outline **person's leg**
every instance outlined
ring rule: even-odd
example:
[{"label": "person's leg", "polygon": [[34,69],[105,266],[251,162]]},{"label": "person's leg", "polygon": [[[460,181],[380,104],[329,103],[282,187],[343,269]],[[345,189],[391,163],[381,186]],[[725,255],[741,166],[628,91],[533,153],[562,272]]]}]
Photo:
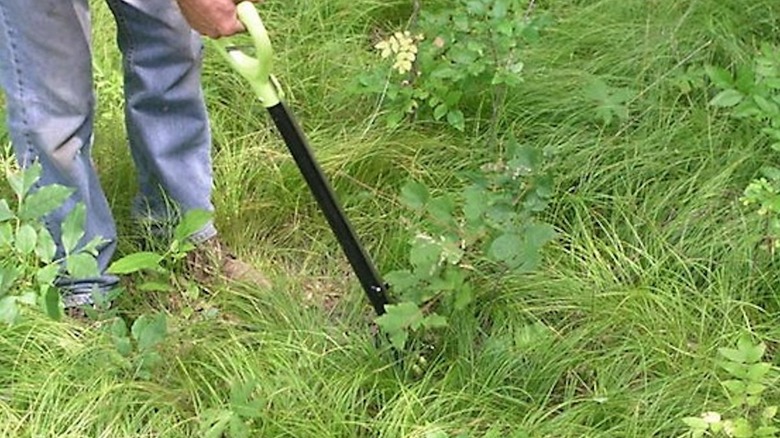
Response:
[{"label": "person's leg", "polygon": [[[211,196],[213,182],[210,153],[211,141],[208,117],[200,83],[200,72],[202,57],[202,41],[185,21],[174,0],[107,0],[117,22],[118,31],[117,40],[123,55],[128,138],[139,177],[139,194],[135,200],[134,213],[137,219],[145,219],[165,225],[176,219],[169,203],[185,212],[194,209],[213,211]],[[204,241],[216,235],[214,224],[210,223],[191,238],[196,242]]]},{"label": "person's leg", "polygon": [[[108,242],[99,250],[98,263],[102,273],[108,265],[116,245],[116,232],[113,218],[90,157],[91,149],[94,98],[92,89],[90,35],[88,0],[35,0],[35,2],[15,1],[0,1],[0,81],[6,94],[9,128],[16,157],[23,167],[39,161],[43,169],[40,185],[59,184],[74,188],[75,193],[64,206],[46,218],[47,225],[58,245],[58,256],[64,256],[61,241],[61,222],[78,201],[85,204],[87,213],[83,243],[99,236]],[[111,275],[96,278],[61,281],[66,305],[87,302],[93,290],[107,290],[117,285],[117,279]]]},{"label": "person's leg", "polygon": [[[177,211],[203,210],[214,212],[211,198],[213,185],[209,121],[200,81],[203,45],[200,37],[186,22],[174,0],[107,0],[117,22],[119,46],[123,54],[125,76],[126,118],[129,141],[139,176],[139,195],[136,199],[134,215],[138,219],[160,224],[164,227],[177,219]],[[188,266],[198,279],[220,277],[266,287],[269,283],[263,275],[234,256],[218,238],[213,222],[209,223],[189,238],[198,246],[188,257]]]}]

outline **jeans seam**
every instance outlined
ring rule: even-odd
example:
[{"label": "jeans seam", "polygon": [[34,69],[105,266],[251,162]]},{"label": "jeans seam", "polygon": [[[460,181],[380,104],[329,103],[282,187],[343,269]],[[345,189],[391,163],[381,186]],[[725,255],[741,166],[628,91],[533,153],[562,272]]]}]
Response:
[{"label": "jeans seam", "polygon": [[[15,42],[14,31],[10,25],[6,11],[0,6],[0,12],[6,32],[6,36],[9,46],[9,56],[11,60],[11,67],[15,77],[16,95],[18,102],[23,102],[25,96],[24,87],[24,83],[20,67],[19,69],[20,62],[18,58],[18,48]],[[28,164],[29,157],[35,153],[30,136],[30,130],[29,115],[25,106],[20,104],[21,121],[24,127],[23,132],[27,155],[20,161],[24,165]]]},{"label": "jeans seam", "polygon": [[[124,63],[126,64],[125,68],[129,69],[133,65],[134,53],[136,48],[136,44],[132,36],[132,32],[127,31],[127,20],[120,7],[116,6],[114,8],[114,14],[117,22],[117,26],[121,26],[125,28],[123,33],[127,42],[127,49],[124,55]],[[117,3],[117,0],[107,0],[110,2]]]}]

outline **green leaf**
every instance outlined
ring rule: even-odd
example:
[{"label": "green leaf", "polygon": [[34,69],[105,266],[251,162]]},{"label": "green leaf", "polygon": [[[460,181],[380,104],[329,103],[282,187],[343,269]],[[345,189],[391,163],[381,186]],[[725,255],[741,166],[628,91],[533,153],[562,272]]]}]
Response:
[{"label": "green leaf", "polygon": [[520,144],[514,140],[508,145],[511,147],[510,158],[506,164],[512,173],[516,173],[521,175],[525,175],[535,171],[541,167],[542,161],[542,154],[539,149],[528,145]]},{"label": "green leaf", "polygon": [[707,430],[709,426],[707,422],[703,419],[699,417],[685,417],[681,419],[687,426],[694,430]]},{"label": "green leaf", "polygon": [[233,383],[230,387],[230,405],[233,407],[245,404],[252,398],[252,395],[257,387],[257,383],[254,379],[249,381],[238,383],[239,382]]},{"label": "green leaf", "polygon": [[167,334],[167,320],[165,314],[157,314],[155,315],[141,315],[134,323],[131,329],[132,337],[136,340],[139,351],[149,351],[155,347],[164,340]]},{"label": "green leaf", "polygon": [[108,267],[107,272],[113,274],[129,274],[135,272],[146,270],[154,270],[158,269],[163,258],[161,255],[151,252],[138,252],[126,256],[114,262]]},{"label": "green leaf", "polygon": [[14,218],[15,214],[11,210],[8,203],[5,199],[0,199],[0,223]]},{"label": "green leaf", "polygon": [[447,121],[449,125],[462,132],[465,130],[465,118],[463,112],[459,110],[452,110],[447,113]]},{"label": "green leaf", "polygon": [[454,292],[454,301],[453,306],[456,311],[464,310],[473,300],[474,295],[473,290],[470,284],[464,283],[461,287],[457,288]]},{"label": "green leaf", "polygon": [[114,337],[128,337],[128,330],[127,326],[125,322],[122,318],[116,317],[111,322],[111,323],[108,327],[108,332]]},{"label": "green leaf", "polygon": [[759,382],[763,380],[771,369],[772,365],[766,362],[760,362],[747,366],[747,380],[754,382]]},{"label": "green leaf", "polygon": [[161,356],[158,352],[151,350],[141,350],[141,353],[138,358],[137,371],[138,376],[143,379],[152,379],[152,373],[164,362]]},{"label": "green leaf", "polygon": [[760,361],[766,350],[766,345],[763,343],[754,343],[749,336],[741,336],[737,343],[737,347],[744,355],[745,362],[750,363],[755,363]]},{"label": "green leaf", "polygon": [[778,432],[780,432],[779,428],[772,426],[762,426],[757,428],[754,432],[754,437],[776,437]]},{"label": "green leaf", "polygon": [[404,111],[390,111],[386,116],[386,126],[390,129],[394,129],[398,127],[403,121],[407,115]]},{"label": "green leaf", "polygon": [[124,320],[118,317],[113,319],[113,320],[107,329],[112,338],[116,348],[120,355],[124,357],[129,357],[132,352],[132,344],[130,339],[128,336],[128,331],[127,326]]},{"label": "green leaf", "polygon": [[444,291],[445,292],[451,292],[463,287],[465,280],[465,275],[462,269],[454,268],[447,268],[440,277],[434,278],[430,280],[431,288],[438,292]]},{"label": "green leaf", "polygon": [[63,315],[60,294],[57,288],[49,286],[44,286],[42,296],[42,307],[45,314],[55,321],[60,321]]},{"label": "green leaf", "polygon": [[36,246],[37,240],[37,233],[33,227],[29,224],[23,224],[19,229],[16,235],[15,244],[16,242],[16,250],[20,253],[26,255],[32,253]]},{"label": "green leaf", "polygon": [[747,358],[744,352],[740,350],[728,348],[719,348],[718,351],[720,355],[730,361],[742,364],[743,363],[747,362]]},{"label": "green leaf", "polygon": [[442,246],[427,238],[421,237],[417,237],[412,246],[410,252],[409,261],[413,267],[416,275],[433,275],[438,268],[440,264],[442,252]]},{"label": "green leaf", "polygon": [[377,318],[376,322],[382,330],[390,336],[391,342],[396,349],[402,349],[408,337],[408,330],[417,330],[422,324],[424,318],[422,312],[415,303],[407,302],[386,306],[386,313]]},{"label": "green leaf", "polygon": [[266,405],[265,401],[256,398],[254,393],[258,383],[252,380],[242,384],[235,384],[231,385],[230,396],[230,408],[238,416],[244,418],[261,418],[263,409]]},{"label": "green leaf", "polygon": [[718,87],[724,89],[733,88],[734,82],[732,76],[728,71],[723,68],[715,66],[710,65],[706,65],[704,68],[707,75],[712,83]]},{"label": "green leaf", "polygon": [[741,102],[744,97],[742,93],[734,89],[727,89],[717,94],[709,103],[711,106],[720,107],[731,107],[735,106]]},{"label": "green leaf", "polygon": [[448,326],[447,318],[441,315],[435,314],[430,314],[423,319],[422,324],[425,327],[431,329],[439,328],[443,328]]},{"label": "green leaf", "polygon": [[475,184],[464,189],[463,194],[464,203],[463,210],[464,216],[468,222],[482,222],[482,216],[487,210],[489,206],[488,202],[488,192],[480,185]]},{"label": "green leaf", "polygon": [[86,253],[78,253],[69,255],[65,259],[65,263],[67,271],[73,279],[84,279],[98,277],[99,275],[99,270],[97,262],[94,256]]},{"label": "green leaf", "polygon": [[185,213],[182,219],[177,225],[174,230],[174,240],[184,241],[197,232],[203,229],[213,218],[213,215],[210,211],[194,209],[196,210],[190,210]]},{"label": "green leaf", "polygon": [[432,199],[428,204],[427,211],[438,224],[448,226],[455,226],[453,215],[455,208],[455,202],[449,194]]},{"label": "green leaf", "polygon": [[129,337],[115,337],[113,339],[114,345],[117,351],[121,356],[125,357],[129,357],[132,353],[132,343]]},{"label": "green leaf", "polygon": [[540,322],[526,324],[516,329],[514,337],[514,341],[516,346],[524,350],[531,349],[540,345],[545,345],[542,341],[548,339],[552,333],[551,329],[546,325]]},{"label": "green leaf", "polygon": [[777,116],[780,111],[777,104],[769,100],[762,96],[758,95],[753,95],[752,98],[758,108],[767,115],[771,117]]},{"label": "green leaf", "polygon": [[745,393],[749,395],[759,395],[765,391],[767,386],[759,383],[748,383],[745,388]]},{"label": "green leaf", "polygon": [[36,273],[36,280],[39,285],[53,285],[54,282],[60,271],[60,266],[57,264],[51,264],[39,269]]},{"label": "green leaf", "polygon": [[778,406],[769,406],[764,409],[762,416],[765,420],[770,420],[774,419],[777,414],[778,410]]},{"label": "green leaf", "polygon": [[411,273],[409,270],[397,270],[387,273],[384,278],[392,287],[393,291],[403,292],[419,285],[419,278]]},{"label": "green leaf", "polygon": [[232,438],[250,438],[250,429],[238,415],[232,415],[229,425],[229,436]]},{"label": "green leaf", "polygon": [[391,343],[394,348],[401,351],[404,347],[409,335],[408,331],[405,329],[400,329],[393,332],[387,332]]},{"label": "green leaf", "polygon": [[461,99],[464,94],[460,91],[453,90],[448,92],[444,98],[444,101],[448,107],[452,107],[457,106]]},{"label": "green leaf", "polygon": [[0,295],[4,294],[10,290],[19,276],[20,274],[19,268],[15,266],[0,266]]},{"label": "green leaf", "polygon": [[731,396],[736,396],[741,395],[746,393],[747,385],[743,382],[739,380],[727,380],[721,383],[727,390]]},{"label": "green leaf", "polygon": [[762,401],[762,396],[760,395],[748,395],[750,396],[745,396],[744,400],[744,404],[745,404],[749,407],[757,407]]},{"label": "green leaf", "polygon": [[491,13],[491,16],[495,19],[500,20],[506,18],[508,13],[509,7],[509,0],[495,0]]},{"label": "green leaf", "polygon": [[17,303],[17,296],[6,296],[0,300],[0,322],[8,325],[12,325],[19,321],[20,316],[20,312]]},{"label": "green leaf", "polygon": [[441,102],[434,110],[434,111],[433,115],[435,120],[441,120],[448,113],[449,109],[449,108],[446,104],[442,103]]},{"label": "green leaf", "polygon": [[589,99],[594,101],[601,102],[607,101],[610,95],[610,89],[608,85],[602,80],[598,78],[593,80],[585,87],[584,92],[585,97]]},{"label": "green leaf", "polygon": [[500,35],[504,37],[511,37],[514,32],[515,27],[514,23],[508,20],[501,20],[496,26],[496,32]]},{"label": "green leaf", "polygon": [[17,302],[24,305],[31,306],[35,306],[38,300],[38,297],[35,291],[28,291],[21,294],[17,296]]},{"label": "green leaf", "polygon": [[753,66],[746,64],[742,64],[737,67],[736,72],[736,77],[734,87],[739,90],[750,90],[755,86],[756,82],[755,72]]},{"label": "green leaf", "polygon": [[546,223],[534,223],[526,227],[525,232],[525,244],[528,245],[536,251],[555,238],[557,234],[552,226]]},{"label": "green leaf", "polygon": [[731,436],[735,438],[749,438],[753,437],[753,430],[750,424],[747,419],[743,418],[738,418],[733,421],[733,427]]},{"label": "green leaf", "polygon": [[101,236],[95,236],[89,241],[80,248],[78,252],[83,252],[88,253],[96,257],[98,257],[99,249],[109,242]]},{"label": "green leaf", "polygon": [[466,7],[468,12],[475,15],[483,15],[487,13],[487,5],[482,1],[477,0],[475,1],[466,1]]},{"label": "green leaf", "polygon": [[84,228],[86,220],[86,206],[82,203],[78,203],[68,214],[63,221],[62,226],[62,241],[65,252],[68,254],[72,253],[84,235]]},{"label": "green leaf", "polygon": [[499,236],[491,243],[487,254],[493,259],[497,261],[508,262],[519,256],[520,249],[524,242],[521,236],[511,233],[507,233]]},{"label": "green leaf", "polygon": [[51,235],[47,229],[41,228],[38,232],[38,237],[35,252],[39,259],[45,263],[51,263],[56,255],[56,245]]},{"label": "green leaf", "polygon": [[42,187],[30,195],[22,202],[19,214],[20,219],[27,220],[39,219],[50,213],[63,204],[73,193],[73,189],[63,186],[54,184]]},{"label": "green leaf", "polygon": [[0,223],[0,244],[6,246],[12,246],[14,241],[13,229],[10,223]]},{"label": "green leaf", "polygon": [[460,263],[465,253],[460,236],[454,233],[443,235],[439,244],[442,250],[440,258],[440,262],[444,263],[448,263],[452,265],[456,265]]},{"label": "green leaf", "polygon": [[23,200],[26,195],[39,179],[42,171],[42,166],[37,162],[30,165],[26,168],[18,172],[9,175],[7,179],[12,189],[19,199]]},{"label": "green leaf", "polygon": [[742,380],[747,380],[748,367],[747,365],[731,361],[733,362],[719,362],[718,364],[732,376]]},{"label": "green leaf", "polygon": [[401,203],[406,206],[406,207],[416,211],[421,211],[430,198],[430,195],[426,186],[416,181],[409,181],[401,188],[400,199]]}]

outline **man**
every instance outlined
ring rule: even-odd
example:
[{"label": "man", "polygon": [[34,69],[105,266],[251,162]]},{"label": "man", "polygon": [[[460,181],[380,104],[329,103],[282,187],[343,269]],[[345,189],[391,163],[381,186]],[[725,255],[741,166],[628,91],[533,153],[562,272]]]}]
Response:
[{"label": "man", "polygon": [[[60,224],[77,202],[86,205],[85,243],[99,236],[107,242],[99,250],[97,259],[102,276],[85,279],[63,279],[58,281],[66,308],[91,304],[93,292],[104,293],[117,286],[118,279],[104,273],[115,251],[117,236],[114,219],[90,158],[95,102],[92,83],[89,0],[0,0],[0,80],[6,96],[9,129],[16,157],[23,167],[37,161],[44,168],[40,184],[61,184],[76,189],[71,199],[46,219],[46,225],[62,252]],[[212,177],[209,124],[200,83],[202,42],[199,33],[214,38],[225,37],[243,31],[232,0],[106,0],[116,20],[118,44],[123,56],[126,125],[131,152],[138,175],[139,191],[134,203],[134,217],[166,224],[174,214],[168,207],[170,199],[182,211],[197,209],[213,211],[211,199]],[[190,237],[224,275],[263,284],[266,280],[248,265],[230,256],[218,239],[212,222]]]}]

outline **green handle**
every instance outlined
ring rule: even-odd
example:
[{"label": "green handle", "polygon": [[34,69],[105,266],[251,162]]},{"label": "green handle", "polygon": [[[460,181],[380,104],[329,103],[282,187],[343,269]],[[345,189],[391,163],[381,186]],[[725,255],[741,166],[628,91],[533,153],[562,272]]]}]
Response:
[{"label": "green handle", "polygon": [[236,6],[239,19],[245,26],[253,42],[255,50],[255,56],[251,56],[232,46],[224,40],[212,40],[215,46],[227,61],[231,67],[247,80],[264,107],[268,108],[281,103],[277,83],[271,72],[273,61],[273,49],[266,29],[254,4],[245,0]]}]

